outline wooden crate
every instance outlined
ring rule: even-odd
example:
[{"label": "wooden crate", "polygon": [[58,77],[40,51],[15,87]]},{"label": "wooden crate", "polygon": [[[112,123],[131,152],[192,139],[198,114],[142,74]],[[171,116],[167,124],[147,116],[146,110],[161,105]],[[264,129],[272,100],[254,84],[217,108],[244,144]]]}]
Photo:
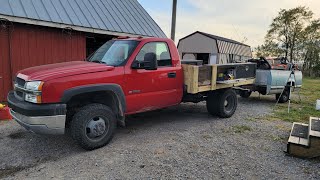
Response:
[{"label": "wooden crate", "polygon": [[[210,91],[220,89],[235,87],[246,85],[254,84],[255,82],[255,78],[246,78],[217,82],[217,76],[220,70],[226,67],[223,66],[225,65],[207,65],[203,66],[187,65],[182,65],[184,73],[184,82],[187,87],[187,92],[191,94],[195,94],[201,92]],[[229,66],[231,65],[227,65],[225,66]]]}]

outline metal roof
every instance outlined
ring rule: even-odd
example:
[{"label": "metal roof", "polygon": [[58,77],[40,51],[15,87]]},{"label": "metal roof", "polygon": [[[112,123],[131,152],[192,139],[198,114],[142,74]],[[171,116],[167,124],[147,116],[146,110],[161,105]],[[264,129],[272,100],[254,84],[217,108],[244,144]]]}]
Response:
[{"label": "metal roof", "polygon": [[116,35],[138,35],[160,37],[166,37],[165,34],[157,24],[140,4],[137,0],[0,0],[0,18],[4,18],[9,20],[15,22],[62,28],[70,27],[74,29],[87,32],[106,33],[110,33]]},{"label": "metal roof", "polygon": [[181,39],[180,40],[180,41],[189,37],[197,33],[201,34],[210,38],[218,40],[227,42],[236,44],[245,46],[249,46],[250,48],[250,46],[234,40],[218,36],[214,35],[199,31],[197,31]]},{"label": "metal roof", "polygon": [[226,38],[210,34],[198,31],[195,32],[179,40],[178,47],[179,47],[182,42],[183,44],[183,40],[187,39],[196,34],[200,34],[211,39],[215,40],[217,44],[218,52],[218,53],[227,54],[232,54],[244,56],[248,57],[252,57],[252,53],[251,48],[250,46],[231,39]]}]

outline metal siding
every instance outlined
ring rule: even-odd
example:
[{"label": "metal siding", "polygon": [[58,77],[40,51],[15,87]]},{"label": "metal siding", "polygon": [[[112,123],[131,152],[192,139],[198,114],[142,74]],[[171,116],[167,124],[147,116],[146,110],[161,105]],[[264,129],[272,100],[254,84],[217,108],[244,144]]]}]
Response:
[{"label": "metal siding", "polygon": [[[100,17],[97,13],[97,10],[93,11],[89,11],[91,15],[99,27],[101,29],[105,29],[109,30],[110,29],[106,27],[106,26]],[[91,2],[92,1],[83,1],[85,5],[88,9],[96,9],[92,6]]]},{"label": "metal siding", "polygon": [[[137,20],[136,22],[136,20],[130,12],[121,1],[117,0],[119,1],[114,1],[114,2],[117,7],[121,7],[118,9],[122,9],[123,10],[122,13],[123,11],[122,15],[128,18],[129,18],[130,22],[132,22],[133,26],[136,27],[141,27],[141,26]],[[136,28],[137,34],[149,34],[143,29],[145,28]]]},{"label": "metal siding", "polygon": [[51,1],[52,0],[42,0],[42,2],[44,6],[44,7],[48,13],[52,22],[62,22],[61,19]]},{"label": "metal siding", "polygon": [[[11,1],[7,0],[9,3],[12,10],[14,16],[27,17],[27,16],[20,1],[14,0],[15,1]],[[5,12],[0,12],[1,14],[5,14]]]},{"label": "metal siding", "polygon": [[227,53],[228,44],[225,42],[223,42],[224,46],[224,53]]},{"label": "metal siding", "polygon": [[9,1],[1,1],[0,12],[4,12],[2,13],[9,15],[13,15],[13,13],[10,6]]},{"label": "metal siding", "polygon": [[229,54],[234,54],[232,52],[233,44],[229,43],[228,44],[228,50]]},{"label": "metal siding", "polygon": [[9,32],[7,28],[0,27],[0,102],[2,101],[6,101],[6,96],[12,86],[12,80],[10,70],[10,62],[9,60],[10,56],[9,51],[10,53],[9,46]]},{"label": "metal siding", "polygon": [[218,47],[220,51],[220,53],[225,54],[233,54],[241,56],[246,56],[250,57],[252,56],[251,52],[251,48],[247,46],[231,43],[223,41],[218,40]]},{"label": "metal siding", "polygon": [[140,14],[138,14],[138,12],[134,7],[130,8],[131,4],[129,3],[125,0],[120,0],[123,4],[126,9],[130,14],[133,19],[138,23],[140,27],[144,27],[143,29],[146,35],[147,34],[153,34],[152,29],[150,29],[149,25],[145,23],[145,22],[142,18]]},{"label": "metal siding", "polygon": [[[138,7],[134,1],[128,1],[124,0],[129,7],[131,7],[131,10],[134,15],[134,17],[138,19],[138,21],[142,22],[144,28],[148,30],[151,35],[157,34],[159,32],[155,33],[155,29],[152,27],[151,23],[148,23],[148,19],[146,18],[144,13],[140,11],[139,6]],[[161,32],[163,33],[162,30]]]},{"label": "metal siding", "polygon": [[217,40],[218,44],[218,47],[220,51],[220,53],[223,53],[224,51],[223,47],[223,43],[221,41]]},{"label": "metal siding", "polygon": [[[3,76],[0,80],[0,101],[6,101],[6,96],[12,85],[12,79],[19,70],[34,66],[70,61],[75,61],[84,60],[86,56],[86,41],[85,34],[78,32],[72,32],[71,36],[63,33],[61,29],[48,28],[30,25],[14,24],[14,26],[11,37],[9,38],[8,32],[0,28],[0,76]],[[11,42],[11,53],[9,49],[9,42]],[[10,68],[10,61],[11,65],[12,69]],[[11,60],[10,57],[10,52],[11,54]],[[10,72],[12,70],[12,75]]]},{"label": "metal siding", "polygon": [[[103,8],[104,6],[106,12],[108,12],[107,16],[108,15],[111,16],[118,25],[119,23],[119,27],[120,27],[122,32],[129,32],[129,28],[128,30],[126,23],[123,22],[121,18],[118,18],[118,17],[114,10],[109,4],[108,2],[104,0],[100,0],[100,1],[103,5]],[[123,24],[125,25],[122,25]]]},{"label": "metal siding", "polygon": [[39,3],[33,3],[35,10],[41,20],[47,21],[51,21],[51,19],[47,11],[42,2],[42,1]]},{"label": "metal siding", "polygon": [[115,14],[116,18],[117,19],[121,21],[123,27],[124,25],[125,27],[126,28],[128,32],[134,32],[132,33],[136,34],[138,33],[134,31],[130,24],[130,21],[129,21],[121,15],[120,10],[121,12],[121,9],[116,7],[113,2],[113,0],[101,0],[107,5],[105,6],[109,6],[109,9],[112,9],[114,14]]},{"label": "metal siding", "polygon": [[[111,24],[113,28],[110,28],[110,30],[114,30],[119,32],[124,31],[121,28],[121,27],[114,17],[113,16],[107,9],[104,4],[103,4],[101,0],[97,0],[93,2],[97,3],[99,8],[95,8],[98,9],[103,13],[103,14],[105,18],[104,19],[104,23],[107,24],[110,22],[110,24]],[[100,14],[99,11],[98,13]]]},{"label": "metal siding", "polygon": [[226,51],[226,43],[224,42],[222,42],[222,52],[225,53]]},{"label": "metal siding", "polygon": [[244,47],[242,46],[240,49],[239,54],[242,55],[243,55],[244,51]]},{"label": "metal siding", "polygon": [[35,9],[31,0],[22,0],[21,2],[26,13],[28,18],[32,19],[39,18],[41,19],[38,15]]},{"label": "metal siding", "polygon": [[13,16],[62,24],[110,31],[115,32],[158,37],[167,37],[154,20],[150,16],[137,0],[81,0],[6,0],[2,0],[0,10],[0,14]]},{"label": "metal siding", "polygon": [[110,17],[106,16],[105,12],[103,11],[102,11],[101,7],[103,7],[103,4],[98,0],[94,1],[90,1],[90,2],[95,10],[97,11],[97,13],[100,17],[103,22],[108,30],[112,30],[116,29],[116,31],[121,31],[120,27],[117,24],[112,18],[113,17]]},{"label": "metal siding", "polygon": [[233,53],[237,55],[239,55],[238,52],[238,46],[239,45],[235,44],[234,45]]},{"label": "metal siding", "polygon": [[165,37],[166,37],[164,33],[158,25],[151,17],[147,12],[141,5],[138,1],[134,0],[134,1],[127,0],[127,2],[131,2],[134,7],[135,7],[137,11],[142,12],[140,13],[144,16],[142,16],[145,20],[151,27],[153,29],[154,35],[155,37],[155,33],[156,34],[161,37],[161,35]]},{"label": "metal siding", "polygon": [[82,12],[87,20],[91,26],[92,28],[101,29],[94,18],[93,17],[90,12],[87,8],[83,1],[76,1],[76,2],[79,6]]},{"label": "metal siding", "polygon": [[82,25],[82,22],[81,24],[80,20],[76,14],[73,8],[74,7],[76,6],[71,6],[69,2],[67,1],[69,0],[63,0],[61,1],[60,1],[62,5],[67,13],[67,14],[74,25]]},{"label": "metal siding", "polygon": [[57,23],[71,24],[72,24],[72,23],[69,17],[66,12],[66,11],[63,7],[60,1],[61,0],[54,0],[56,1],[52,1],[52,3],[58,14],[61,20],[61,21]]},{"label": "metal siding", "polygon": [[233,54],[235,54],[235,52],[236,44],[231,44],[231,48],[230,52]]}]

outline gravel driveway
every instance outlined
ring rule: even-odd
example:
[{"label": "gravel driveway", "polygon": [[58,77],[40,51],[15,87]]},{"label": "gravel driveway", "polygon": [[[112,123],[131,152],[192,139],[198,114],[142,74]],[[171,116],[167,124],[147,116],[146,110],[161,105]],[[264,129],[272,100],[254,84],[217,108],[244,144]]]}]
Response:
[{"label": "gravel driveway", "polygon": [[158,111],[135,115],[128,118],[127,128],[119,128],[113,141],[106,147],[93,151],[84,151],[77,146],[67,137],[62,136],[56,137],[48,137],[40,136],[27,132],[14,122],[0,122],[0,178],[11,179],[68,179],[72,178],[85,179],[219,179],[320,179],[320,167],[319,160],[303,160],[287,156],[283,152],[286,148],[286,141],[292,124],[280,121],[269,121],[264,118],[270,113],[275,102],[273,97],[262,97],[260,101],[257,96],[249,99],[239,99],[239,107],[235,115],[229,119],[221,119],[209,116],[204,103],[196,105],[192,104],[184,104]]}]

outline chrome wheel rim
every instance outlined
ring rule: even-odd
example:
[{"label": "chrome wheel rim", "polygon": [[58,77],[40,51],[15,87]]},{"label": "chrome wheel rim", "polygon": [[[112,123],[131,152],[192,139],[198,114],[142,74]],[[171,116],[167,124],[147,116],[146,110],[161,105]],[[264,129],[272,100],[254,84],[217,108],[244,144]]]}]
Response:
[{"label": "chrome wheel rim", "polygon": [[91,119],[90,119],[87,124],[85,128],[85,133],[88,138],[92,140],[98,140],[105,136],[105,134],[107,134],[109,127],[109,125],[107,121],[102,117],[95,117]]}]

